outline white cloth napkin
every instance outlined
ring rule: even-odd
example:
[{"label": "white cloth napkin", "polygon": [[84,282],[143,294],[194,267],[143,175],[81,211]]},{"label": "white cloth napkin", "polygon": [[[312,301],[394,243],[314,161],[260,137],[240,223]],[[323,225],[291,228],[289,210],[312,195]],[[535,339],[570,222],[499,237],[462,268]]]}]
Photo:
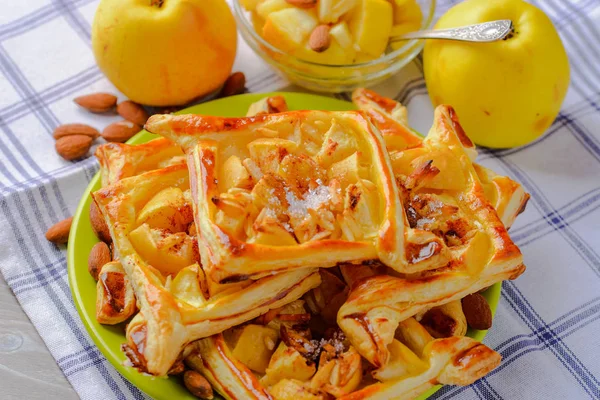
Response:
[{"label": "white cloth napkin", "polygon": [[[446,387],[433,397],[440,399],[571,399],[600,398],[600,141],[600,2],[596,0],[539,0],[534,2],[550,15],[561,34],[571,59],[572,83],[562,111],[546,135],[534,143],[517,149],[480,152],[479,162],[521,182],[532,198],[526,211],[509,232],[523,251],[528,271],[516,281],[505,283],[494,324],[485,342],[503,355],[503,365],[470,387]],[[100,127],[108,123],[107,116],[94,116],[73,107],[71,100],[79,94],[115,90],[96,68],[90,47],[90,27],[98,0],[24,0],[4,2],[0,16],[0,225],[0,271],[76,392],[84,399],[141,398],[146,397],[118,374],[91,342],[73,305],[67,281],[65,251],[44,240],[44,233],[53,223],[72,215],[86,185],[98,168],[94,157],[72,164],[55,155],[52,131],[59,124],[77,121]],[[395,77],[374,89],[394,98],[408,106],[411,124],[426,133],[433,117],[418,59]],[[249,91],[261,92],[284,88],[288,84],[255,55],[240,38],[235,69],[246,73]],[[454,2],[441,0],[438,9],[440,14]]]}]

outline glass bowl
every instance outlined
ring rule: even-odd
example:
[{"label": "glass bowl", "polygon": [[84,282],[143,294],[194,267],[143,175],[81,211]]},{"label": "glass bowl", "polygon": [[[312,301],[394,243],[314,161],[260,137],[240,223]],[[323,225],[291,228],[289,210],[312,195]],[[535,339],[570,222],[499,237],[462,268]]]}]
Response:
[{"label": "glass bowl", "polygon": [[[244,9],[238,0],[234,0],[233,5],[235,18],[242,36],[246,42],[260,57],[280,71],[293,83],[313,91],[335,93],[350,91],[356,88],[373,85],[393,75],[415,58],[424,46],[424,40],[408,40],[395,50],[388,51],[377,59],[367,62],[354,64],[336,65],[322,64],[300,59],[275,47],[268,42],[254,29],[250,13]],[[418,0],[423,14],[421,29],[432,29],[436,4],[436,0]]]}]

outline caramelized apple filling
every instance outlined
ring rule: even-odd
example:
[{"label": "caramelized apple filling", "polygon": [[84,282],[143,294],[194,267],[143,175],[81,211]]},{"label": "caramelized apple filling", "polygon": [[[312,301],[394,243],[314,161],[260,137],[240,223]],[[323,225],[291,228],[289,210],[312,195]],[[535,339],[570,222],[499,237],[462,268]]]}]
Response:
[{"label": "caramelized apple filling", "polygon": [[[264,137],[249,141],[244,148],[237,145],[236,154],[227,155],[221,169],[218,182],[221,192],[211,199],[217,210],[214,217],[216,224],[228,233],[241,241],[269,245],[291,245],[326,239],[340,239],[352,241],[368,240],[374,238],[381,220],[378,211],[380,205],[377,186],[373,183],[367,155],[361,152],[362,140],[352,132],[352,128],[333,120],[327,131],[323,121],[303,122],[287,135],[279,131],[264,127],[256,130]],[[223,155],[233,152],[230,146],[224,145]]]}]

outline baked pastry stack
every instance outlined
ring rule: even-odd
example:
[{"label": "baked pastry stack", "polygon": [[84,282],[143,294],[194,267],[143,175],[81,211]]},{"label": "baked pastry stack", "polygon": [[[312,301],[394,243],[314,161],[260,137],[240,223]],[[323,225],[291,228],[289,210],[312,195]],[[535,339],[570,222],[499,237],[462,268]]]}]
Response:
[{"label": "baked pastry stack", "polygon": [[408,127],[404,106],[366,90],[357,90],[352,98],[361,111],[288,111],[281,97],[263,99],[252,106],[246,118],[224,118],[194,115],[156,115],[149,120],[145,129],[164,136],[141,146],[107,145],[99,151],[104,186],[92,195],[108,224],[126,284],[135,294],[138,311],[127,326],[125,352],[136,368],[154,375],[166,375],[181,361],[204,375],[222,396],[234,399],[414,398],[436,383],[466,385],[485,375],[500,363],[499,354],[466,336],[467,322],[460,300],[505,279],[514,279],[524,271],[522,255],[506,232],[529,198],[517,183],[473,163],[476,153],[451,107],[438,106],[431,131],[423,140]]}]

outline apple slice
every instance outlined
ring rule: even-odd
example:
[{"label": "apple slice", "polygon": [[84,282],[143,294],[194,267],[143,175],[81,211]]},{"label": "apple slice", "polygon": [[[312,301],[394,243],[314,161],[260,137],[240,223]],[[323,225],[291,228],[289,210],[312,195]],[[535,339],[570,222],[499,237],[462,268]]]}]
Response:
[{"label": "apple slice", "polygon": [[285,0],[262,0],[264,1],[256,0],[244,0],[243,3],[249,3],[256,2],[255,8],[257,15],[263,19],[267,19],[270,14],[284,9],[293,8],[293,6]]},{"label": "apple slice", "polygon": [[263,28],[263,37],[270,43],[281,50],[291,52],[302,47],[305,41],[318,24],[317,18],[309,12],[298,8],[288,8],[282,10],[276,11],[269,14],[267,19]]},{"label": "apple slice", "polygon": [[266,370],[266,375],[261,379],[261,383],[265,386],[270,386],[283,379],[290,378],[294,378],[303,381],[307,381],[316,373],[316,365],[312,362],[308,362],[295,348],[286,346],[282,341],[272,357]]},{"label": "apple slice", "polygon": [[317,52],[311,49],[308,44],[294,52],[291,53],[300,59],[316,63],[330,65],[338,65],[351,64],[354,59],[356,51],[352,47],[345,49],[341,47],[334,39],[326,50],[321,52]]},{"label": "apple slice", "polygon": [[412,24],[416,23],[419,28],[423,17],[421,9],[418,3],[414,0],[390,0],[393,5],[393,21],[394,25],[408,24],[406,23]]},{"label": "apple slice", "polygon": [[353,39],[347,24],[345,21],[343,21],[331,27],[329,33],[340,46],[346,50],[351,49],[353,50]]},{"label": "apple slice", "polygon": [[252,370],[261,374],[264,374],[279,339],[279,332],[265,326],[254,324],[248,324],[242,328],[232,352],[233,356]]},{"label": "apple slice", "polygon": [[226,214],[223,210],[219,210],[215,216],[215,221],[216,225],[232,236],[239,238],[242,236],[244,225],[244,217],[236,218]]},{"label": "apple slice", "polygon": [[366,175],[366,169],[361,166],[359,162],[359,153],[355,152],[350,156],[336,163],[332,164],[328,172],[330,179],[336,178],[339,182],[343,190],[350,184],[357,183],[362,176]]},{"label": "apple slice", "polygon": [[319,20],[323,23],[334,23],[338,21],[342,16],[350,11],[356,7],[361,0],[319,0],[318,8],[318,12]]},{"label": "apple slice", "polygon": [[129,239],[136,250],[145,261],[165,275],[177,273],[182,269],[196,262],[197,254],[196,246],[193,239],[183,232],[172,234],[163,230],[151,229],[148,224],[143,224],[129,233]]},{"label": "apple slice", "polygon": [[170,287],[170,291],[174,297],[194,307],[201,307],[206,301],[202,292],[201,286],[200,286],[198,274],[201,273],[199,265],[197,263],[181,269],[172,281]]},{"label": "apple slice", "polygon": [[359,51],[377,57],[381,56],[384,52],[387,46],[392,26],[393,18],[393,11],[392,6],[387,0],[363,0],[353,13],[349,22],[349,26],[354,38]]},{"label": "apple slice", "polygon": [[347,226],[353,233],[354,239],[366,239],[374,237],[378,229],[378,204],[377,191],[375,185],[369,181],[360,179],[358,182],[347,187],[344,202],[344,207],[343,218]]},{"label": "apple slice", "polygon": [[323,144],[316,156],[316,159],[322,167],[328,168],[332,164],[341,160],[349,156],[357,150],[358,145],[356,139],[351,133],[347,132],[349,128],[342,127],[336,120],[333,120],[331,127],[326,133],[323,140]]},{"label": "apple slice", "polygon": [[149,200],[139,213],[136,219],[136,224],[139,225],[146,223],[152,228],[163,229],[173,232],[181,232],[186,231],[187,227],[193,220],[191,205],[187,202],[181,189],[176,187],[171,187],[162,190]]},{"label": "apple slice", "polygon": [[235,187],[240,188],[250,188],[252,183],[252,178],[238,156],[232,155],[224,162],[222,169],[222,178],[218,181],[222,186],[222,191],[226,192],[230,189]]},{"label": "apple slice", "polygon": [[298,144],[290,140],[275,138],[261,138],[250,142],[247,146],[251,157],[257,164],[264,174],[271,173],[275,173],[279,170],[279,165],[286,155],[295,153],[298,147]]}]

